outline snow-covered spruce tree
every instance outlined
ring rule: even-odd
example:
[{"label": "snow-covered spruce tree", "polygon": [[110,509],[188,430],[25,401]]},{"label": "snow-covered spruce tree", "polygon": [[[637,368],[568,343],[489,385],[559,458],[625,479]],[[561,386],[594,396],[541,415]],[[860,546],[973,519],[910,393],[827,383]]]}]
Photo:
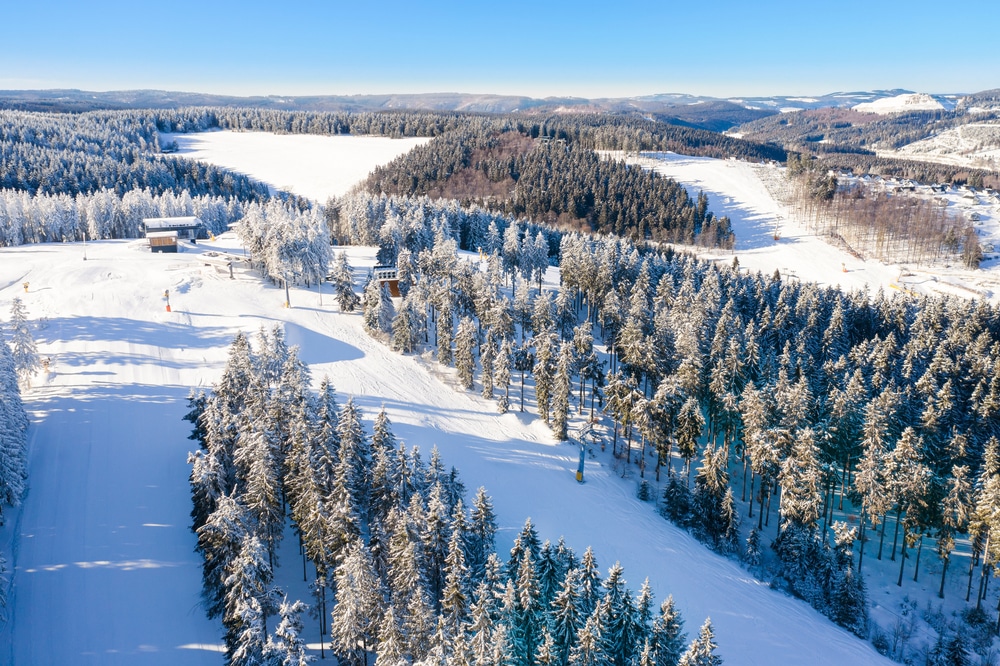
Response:
[{"label": "snow-covered spruce tree", "polygon": [[395,309],[389,289],[388,283],[381,283],[379,298],[378,325],[379,330],[384,333],[391,333],[392,329],[392,323],[395,316]]},{"label": "snow-covered spruce tree", "polygon": [[535,348],[535,361],[532,371],[535,377],[536,399],[539,417],[548,424],[551,416],[551,403],[557,354],[555,347],[556,337],[555,333],[547,329],[540,332],[534,336],[533,341]]},{"label": "snow-covered spruce tree", "polygon": [[659,666],[677,666],[684,651],[687,637],[683,630],[684,621],[675,606],[672,596],[668,596],[661,604],[659,614],[653,621],[651,633],[651,641],[654,653],[654,662]]},{"label": "snow-covered spruce tree", "polygon": [[303,625],[300,615],[309,608],[301,601],[289,602],[286,597],[279,607],[278,614],[281,619],[272,637],[269,637],[263,649],[263,663],[278,666],[305,666],[315,661],[315,657],[308,654],[306,643],[302,637]]},{"label": "snow-covered spruce tree", "polygon": [[573,349],[570,343],[563,341],[556,364],[556,371],[553,379],[552,408],[552,427],[555,438],[563,441],[569,437],[567,431],[570,405],[569,404],[571,389],[572,369],[574,362]]},{"label": "snow-covered spruce tree", "polygon": [[869,633],[868,616],[868,604],[864,578],[853,569],[853,545],[857,535],[857,528],[849,528],[845,523],[838,521],[833,524],[835,540],[830,588],[830,618],[862,638],[867,638]]},{"label": "snow-covered spruce tree", "polygon": [[9,326],[11,339],[10,346],[14,367],[21,385],[29,388],[31,379],[38,371],[40,367],[36,344],[31,333],[26,310],[22,301],[19,297],[14,297],[11,305]]},{"label": "snow-covered spruce tree", "polygon": [[494,381],[496,388],[502,392],[497,399],[498,407],[498,411],[502,414],[506,413],[509,409],[510,404],[509,399],[509,393],[511,377],[512,351],[512,343],[510,338],[504,338],[499,348],[494,365],[495,372],[494,377]]},{"label": "snow-covered spruce tree", "polygon": [[338,252],[331,280],[338,304],[341,312],[353,312],[361,302],[354,289],[353,284],[353,270],[347,261],[346,252]]},{"label": "snow-covered spruce tree", "polygon": [[249,665],[258,663],[261,658],[266,637],[266,617],[277,609],[277,591],[271,586],[273,574],[265,547],[255,535],[247,534],[242,540],[238,554],[228,565],[226,569],[223,623],[226,628],[227,653],[232,664]]},{"label": "snow-covered spruce tree", "polygon": [[608,570],[608,575],[603,584],[605,592],[601,601],[603,622],[600,638],[604,653],[613,666],[629,666],[638,654],[637,636],[638,631],[632,594],[625,585],[623,569],[618,562]]},{"label": "snow-covered spruce tree", "polygon": [[484,342],[481,348],[481,354],[480,361],[482,370],[481,381],[483,386],[481,396],[486,399],[493,399],[494,395],[494,367],[498,351],[497,346],[491,331],[488,331]]},{"label": "snow-covered spruce tree", "polygon": [[336,571],[336,602],[332,610],[331,633],[332,647],[341,663],[362,666],[366,661],[366,652],[375,646],[378,632],[378,621],[382,613],[379,581],[373,569],[369,553],[360,539],[355,539],[346,547],[346,556]]},{"label": "snow-covered spruce tree", "polygon": [[813,431],[807,428],[799,432],[791,453],[785,461],[779,479],[783,490],[780,501],[782,521],[778,536],[772,545],[781,563],[781,573],[793,592],[819,609],[825,609],[825,594],[826,582],[829,576],[829,563],[817,525],[822,503],[820,491],[821,475]]},{"label": "snow-covered spruce tree", "polygon": [[495,551],[495,536],[497,529],[497,524],[492,502],[484,487],[480,486],[473,501],[468,539],[468,566],[472,579],[477,581],[482,580],[486,572],[486,562],[489,555]]},{"label": "snow-covered spruce tree", "polygon": [[454,331],[452,304],[451,295],[446,293],[442,296],[437,315],[436,328],[437,360],[440,364],[446,366],[451,365],[453,357],[452,346]]},{"label": "snow-covered spruce tree", "polygon": [[201,552],[203,557],[203,586],[202,595],[207,605],[207,613],[210,618],[221,616],[225,608],[226,589],[225,584],[231,564],[239,556],[243,542],[247,534],[248,517],[245,508],[235,499],[224,494],[219,500],[215,511],[210,515],[204,525],[197,529],[198,543],[197,550]]},{"label": "snow-covered spruce tree", "polygon": [[702,466],[696,475],[694,492],[692,498],[692,519],[696,534],[714,549],[723,552],[730,552],[736,548],[736,543],[732,539],[738,532],[738,516],[734,508],[726,465],[725,449],[716,449],[710,445],[705,448]]},{"label": "snow-covered spruce tree", "polygon": [[469,600],[467,592],[469,585],[469,574],[465,560],[462,529],[453,529],[448,548],[448,553],[445,560],[444,585],[441,596],[441,614],[445,622],[447,634],[453,640],[461,635],[464,631],[464,627],[469,617]]},{"label": "snow-covered spruce tree", "polygon": [[714,641],[714,634],[710,618],[706,618],[705,622],[701,628],[698,636],[683,654],[678,662],[679,666],[720,666],[723,662],[722,658],[713,653],[718,646]]},{"label": "snow-covered spruce tree", "polygon": [[477,332],[475,324],[470,317],[463,317],[460,321],[455,339],[455,366],[457,371],[460,386],[467,390],[472,388],[476,363],[474,353],[474,349],[476,345]]},{"label": "snow-covered spruce tree", "polygon": [[416,342],[411,321],[411,307],[407,300],[405,300],[397,311],[391,325],[391,349],[404,353],[411,353],[416,346]]},{"label": "snow-covered spruce tree", "polygon": [[374,335],[381,332],[381,315],[383,307],[382,302],[382,291],[377,280],[370,279],[365,286],[363,302],[364,308],[363,315],[364,327],[368,333]]}]

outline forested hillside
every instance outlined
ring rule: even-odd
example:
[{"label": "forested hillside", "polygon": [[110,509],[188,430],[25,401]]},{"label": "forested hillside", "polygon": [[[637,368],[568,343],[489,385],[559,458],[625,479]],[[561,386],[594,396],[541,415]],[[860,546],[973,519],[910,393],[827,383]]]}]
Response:
[{"label": "forested hillside", "polygon": [[171,191],[178,194],[186,189],[192,196],[207,194],[253,200],[266,196],[266,189],[243,176],[205,164],[158,155],[159,151],[155,125],[149,113],[131,111],[86,113],[77,115],[0,111],[0,189],[24,190],[32,194],[87,194],[103,189],[113,190],[120,196],[132,190],[147,188],[156,194]]},{"label": "forested hillside", "polygon": [[[887,115],[879,115],[838,108],[815,109],[769,117],[747,123],[736,128],[741,136],[754,141],[778,143],[790,151],[797,151],[822,157],[824,165],[831,169],[841,169],[884,176],[908,178],[927,183],[947,182],[968,183],[977,187],[1000,187],[1000,174],[990,171],[876,156],[876,150],[893,150],[940,133],[946,130],[973,122],[979,123],[1000,120],[1000,110],[987,108],[978,113],[970,113],[963,108],[952,111],[920,111]],[[989,108],[990,95],[985,94],[969,99],[980,99]]]},{"label": "forested hillside", "polygon": [[[454,243],[470,231],[450,235],[450,218],[461,228],[482,223],[476,213],[457,216],[430,204],[383,198],[343,204],[339,234],[357,241],[375,236],[398,256],[404,300],[390,309],[378,289],[366,290],[365,313],[370,331],[404,353],[430,347],[441,364],[455,366],[464,387],[479,379],[485,396],[497,398],[500,411],[523,407],[524,376],[533,384],[537,414],[565,439],[569,413],[604,407],[614,424],[611,447],[643,476],[666,470],[669,480],[660,507],[666,517],[690,529],[714,549],[740,556],[754,569],[763,562],[762,547],[771,542],[776,559],[764,573],[856,633],[868,635],[862,562],[899,556],[899,582],[917,575],[924,545],[941,559],[941,595],[966,595],[965,582],[946,586],[947,564],[965,534],[973,544],[963,582],[981,581],[970,607],[979,608],[987,594],[986,579],[1000,554],[988,545],[1000,536],[993,489],[1000,479],[996,459],[1000,431],[1000,312],[988,304],[959,299],[895,297],[843,292],[709,264],[678,254],[657,254],[612,237],[561,234],[561,289],[556,295],[530,288],[537,271],[532,235],[512,220],[492,219],[483,250],[491,259],[482,273],[454,260]],[[846,525],[833,517],[846,506],[861,520]],[[611,358],[594,356],[594,338],[605,341]],[[963,629],[940,627],[943,641]]]},{"label": "forested hillside", "polygon": [[512,131],[487,133],[466,131],[448,133],[374,171],[365,185],[370,192],[405,196],[424,195],[454,199],[518,217],[547,222],[561,228],[614,233],[640,240],[644,239],[730,247],[733,239],[727,218],[716,219],[707,209],[707,200],[701,196],[696,203],[677,182],[620,162],[600,159],[595,152],[571,140],[533,139],[530,133]]}]

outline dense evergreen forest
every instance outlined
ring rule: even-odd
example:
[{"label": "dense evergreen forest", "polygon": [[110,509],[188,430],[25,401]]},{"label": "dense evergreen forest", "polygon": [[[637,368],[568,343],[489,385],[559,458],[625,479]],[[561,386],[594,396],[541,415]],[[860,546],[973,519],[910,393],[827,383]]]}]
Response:
[{"label": "dense evergreen forest", "polygon": [[557,228],[607,232],[632,238],[731,247],[733,240],[728,218],[715,218],[707,209],[707,199],[701,195],[695,203],[683,187],[654,173],[616,161],[600,159],[594,151],[566,141],[514,131],[487,134],[469,130],[449,133],[413,150],[372,173],[365,186],[370,192],[404,196],[427,195],[458,200],[467,205],[473,203],[513,216],[548,222]]},{"label": "dense evergreen forest", "polygon": [[784,161],[786,151],[775,145],[752,142],[701,129],[674,126],[633,114],[473,114],[400,111],[369,113],[335,113],[283,111],[262,109],[193,108],[149,112],[156,126],[163,132],[202,131],[215,128],[283,133],[344,134],[367,134],[392,137],[435,136],[458,130],[465,130],[485,135],[514,130],[535,138],[545,136],[574,143],[593,150],[668,151],[700,156],[729,157],[759,161],[767,160]]},{"label": "dense evergreen forest", "polygon": [[149,189],[155,194],[188,191],[192,197],[207,194],[237,198],[241,200],[258,200],[267,195],[266,188],[245,177],[220,168],[193,161],[160,156],[156,126],[149,112],[122,111],[75,114],[58,114],[0,111],[0,189],[22,190],[32,194],[89,194],[102,189],[113,190],[120,196],[137,189]]},{"label": "dense evergreen forest", "polygon": [[[1000,558],[1000,471],[997,448],[1000,427],[1000,312],[988,303],[952,298],[913,298],[837,290],[745,272],[670,252],[661,254],[619,238],[560,233],[562,287],[556,294],[535,288],[538,243],[514,220],[491,219],[485,246],[485,271],[455,259],[454,250],[468,229],[451,236],[450,218],[461,226],[482,224],[474,214],[457,217],[427,201],[362,197],[340,209],[341,234],[371,239],[381,211],[390,231],[376,237],[399,258],[403,300],[390,306],[379,289],[365,289],[365,320],[371,332],[406,354],[430,347],[442,364],[455,366],[462,384],[498,400],[498,409],[524,408],[525,376],[539,416],[563,439],[572,413],[603,409],[612,419],[610,447],[641,475],[668,473],[660,510],[720,551],[739,556],[753,569],[768,559],[762,549],[770,541],[774,558],[764,574],[860,635],[869,635],[862,570],[866,558],[899,560],[899,586],[907,576],[917,577],[924,544],[942,561],[940,595],[966,595],[972,608],[981,612],[990,573]],[[945,585],[948,565],[960,536],[970,538],[972,552],[961,590]],[[861,519],[850,526],[834,519],[846,507]],[[955,639],[961,628],[941,626],[942,641]],[[608,356],[595,353],[597,339],[605,343]]]},{"label": "dense evergreen forest", "polygon": [[[816,150],[823,150],[823,144],[852,148],[859,151],[872,150],[876,147],[886,150],[898,148],[969,122],[969,116],[965,110],[918,111],[881,115],[840,108],[824,108],[772,116],[747,123],[738,128],[743,135],[752,140],[778,143],[790,148],[816,143]],[[1000,120],[1000,112],[988,111],[974,115],[976,123]]]},{"label": "dense evergreen forest", "polygon": [[[209,615],[223,619],[228,664],[307,664],[301,602],[289,602],[275,586],[276,553],[289,512],[299,539],[303,577],[309,576],[306,563],[311,562],[315,612],[324,652],[327,644],[340,663],[362,666],[372,653],[384,664],[528,664],[599,666],[721,664],[708,619],[686,650],[683,621],[669,596],[657,610],[647,581],[636,596],[627,586],[621,565],[615,564],[603,578],[591,548],[580,557],[562,541],[542,543],[528,518],[505,561],[495,553],[496,520],[490,497],[480,488],[467,511],[464,486],[455,467],[447,470],[435,447],[425,463],[418,450],[397,442],[385,410],[376,415],[370,437],[352,400],[338,406],[333,386],[325,378],[317,395],[311,394],[308,370],[277,328],[259,333],[255,350],[242,332],[234,339],[223,375],[210,394],[192,395],[187,417],[202,448],[190,456],[193,526],[204,561],[204,597]],[[273,634],[268,634],[267,617],[281,617]]]}]

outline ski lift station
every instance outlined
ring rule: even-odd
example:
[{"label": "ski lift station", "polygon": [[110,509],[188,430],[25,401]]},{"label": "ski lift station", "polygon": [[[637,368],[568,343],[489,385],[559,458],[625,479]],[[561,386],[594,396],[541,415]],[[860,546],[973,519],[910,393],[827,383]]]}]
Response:
[{"label": "ski lift station", "polygon": [[192,216],[179,217],[147,218],[142,220],[147,239],[151,233],[176,232],[177,239],[194,240],[200,237],[206,237],[204,224],[198,217]]}]

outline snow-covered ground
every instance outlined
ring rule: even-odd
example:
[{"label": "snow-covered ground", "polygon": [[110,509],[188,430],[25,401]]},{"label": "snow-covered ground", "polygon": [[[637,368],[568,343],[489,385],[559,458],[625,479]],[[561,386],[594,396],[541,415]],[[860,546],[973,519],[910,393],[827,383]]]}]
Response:
[{"label": "snow-covered ground", "polygon": [[929,110],[945,110],[946,106],[942,102],[928,94],[918,93],[908,93],[890,97],[878,99],[874,101],[861,103],[852,107],[856,111],[880,114],[881,115]]},{"label": "snow-covered ground", "polygon": [[[709,198],[709,209],[717,215],[730,217],[737,241],[732,253],[693,249],[705,258],[730,262],[735,255],[743,268],[768,274],[778,270],[783,276],[848,289],[869,288],[873,293],[881,288],[889,292],[903,289],[920,294],[944,294],[985,298],[1000,302],[1000,262],[995,259],[1000,248],[1000,201],[985,193],[978,194],[956,189],[935,195],[969,218],[975,212],[980,219],[974,223],[983,243],[994,248],[980,270],[971,271],[958,266],[941,265],[932,268],[858,259],[846,250],[832,245],[796,217],[793,209],[782,202],[784,189],[788,187],[783,167],[738,161],[686,156],[670,153],[629,154],[628,161],[656,171],[683,184],[693,196],[703,190]],[[608,156],[622,158],[622,153],[604,153]]]},{"label": "snow-covered ground", "polygon": [[[289,309],[283,308],[284,294],[241,268],[234,279],[201,261],[201,253],[236,243],[224,235],[215,243],[202,243],[176,255],[150,255],[141,241],[88,242],[86,262],[79,244],[46,244],[0,249],[0,310],[19,295],[38,324],[36,334],[42,354],[52,358],[49,370],[24,397],[32,418],[28,497],[0,534],[14,549],[13,621],[0,634],[0,662],[23,664],[135,664],[220,663],[221,626],[206,619],[199,603],[200,567],[190,530],[186,457],[189,425],[181,420],[189,387],[207,387],[219,377],[233,334],[279,323],[317,379],[329,374],[342,399],[352,394],[369,420],[385,404],[399,438],[427,453],[436,444],[447,464],[457,466],[469,490],[484,484],[493,496],[500,523],[498,550],[505,552],[528,515],[546,540],[563,536],[579,552],[592,543],[603,569],[620,560],[633,589],[648,575],[658,598],[673,593],[693,635],[705,617],[711,616],[726,664],[861,664],[890,662],[807,606],[758,582],[732,561],[718,557],[635,498],[635,479],[623,479],[603,454],[588,462],[585,484],[575,482],[577,448],[556,442],[532,414],[495,414],[495,403],[455,389],[451,372],[417,358],[396,354],[363,332],[360,314],[338,314],[330,296],[294,288]],[[350,261],[362,272],[375,261],[373,248],[350,248]],[[165,311],[164,290],[169,289],[172,312]]]},{"label": "snow-covered ground", "polygon": [[161,134],[161,145],[174,141],[178,144],[177,155],[229,168],[267,184],[273,190],[284,190],[324,204],[330,196],[341,196],[370,173],[375,167],[386,163],[416,146],[428,142],[428,137],[396,139],[368,136],[332,136],[293,134],[285,135],[263,132],[214,131],[188,134]]}]

